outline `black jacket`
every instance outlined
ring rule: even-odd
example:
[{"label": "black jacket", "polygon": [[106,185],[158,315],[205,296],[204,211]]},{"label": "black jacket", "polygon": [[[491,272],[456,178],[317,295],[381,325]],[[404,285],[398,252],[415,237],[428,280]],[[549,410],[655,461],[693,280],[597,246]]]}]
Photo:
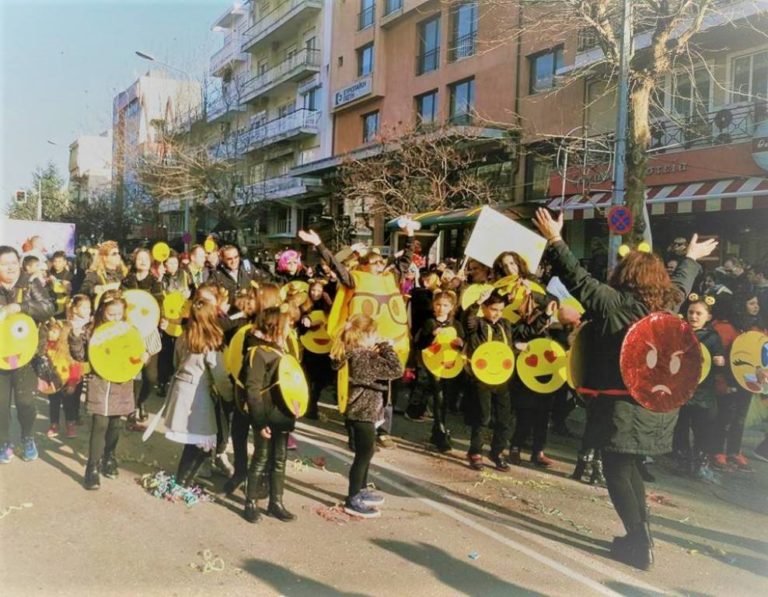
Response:
[{"label": "black jacket", "polygon": [[239,290],[246,290],[251,287],[252,282],[259,283],[267,281],[262,275],[262,273],[251,265],[246,266],[240,262],[236,276],[232,276],[222,263],[217,268],[211,275],[209,279],[219,286],[227,290],[230,305],[234,306],[235,299]]},{"label": "black jacket", "polygon": [[117,283],[118,287],[124,276],[121,270],[106,270],[102,273],[91,270],[87,272],[80,288],[79,292],[87,295],[94,299],[99,292],[97,292],[97,287],[109,284],[113,284]]},{"label": "black jacket", "polygon": [[292,431],[295,426],[295,419],[288,409],[282,397],[280,388],[278,384],[278,370],[282,354],[274,345],[249,335],[249,340],[246,347],[243,370],[240,375],[246,389],[246,399],[248,404],[250,417],[255,429],[260,430],[266,427],[270,427],[272,431]]},{"label": "black jacket", "polygon": [[55,311],[55,306],[50,294],[45,286],[37,279],[30,281],[27,275],[22,272],[13,288],[7,288],[0,284],[0,307],[16,303],[20,304],[22,313],[29,315],[37,323],[43,322],[53,316]]}]

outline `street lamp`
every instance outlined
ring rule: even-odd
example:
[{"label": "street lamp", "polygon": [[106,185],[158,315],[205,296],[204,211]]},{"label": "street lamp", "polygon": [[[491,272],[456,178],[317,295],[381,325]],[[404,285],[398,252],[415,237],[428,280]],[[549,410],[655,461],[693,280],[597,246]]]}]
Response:
[{"label": "street lamp", "polygon": [[[37,198],[36,221],[42,221],[43,210],[42,201],[42,172],[38,179],[38,194]],[[57,143],[49,139],[48,138],[47,143],[54,146],[58,145]]]},{"label": "street lamp", "polygon": [[[151,54],[139,50],[135,50],[136,55],[145,60],[156,63],[181,73],[191,80],[193,79],[192,75],[188,72],[182,69],[158,60]],[[184,234],[189,236],[190,214],[190,201],[188,197],[184,201]],[[185,251],[189,251],[189,243],[185,239],[184,243]]]}]

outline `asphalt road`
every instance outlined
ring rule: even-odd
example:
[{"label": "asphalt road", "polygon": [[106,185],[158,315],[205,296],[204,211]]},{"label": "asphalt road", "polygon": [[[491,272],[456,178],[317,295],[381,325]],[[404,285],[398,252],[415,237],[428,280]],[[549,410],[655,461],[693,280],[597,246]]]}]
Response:
[{"label": "asphalt road", "polygon": [[[426,447],[430,426],[397,419],[398,448],[376,453],[372,480],[387,495],[381,518],[360,521],[342,514],[338,508],[345,494],[350,456],[339,421],[329,414],[317,424],[298,426],[299,451],[291,453],[285,504],[300,518],[289,525],[267,517],[254,526],[241,518],[242,493],[230,499],[214,492],[225,482],[221,476],[202,483],[214,493],[215,501],[191,506],[163,501],[148,494],[136,481],[140,475],[163,467],[174,471],[180,449],[157,433],[144,445],[139,434],[123,431],[118,450],[121,472],[118,480],[102,479],[101,491],[87,492],[81,486],[87,446],[87,426],[76,440],[44,438],[48,417],[39,416],[37,427],[41,457],[34,463],[15,461],[0,468],[0,590],[3,595],[195,595],[204,593],[275,595],[646,595],[669,594],[708,595],[768,595],[768,466],[755,462],[756,474],[723,474],[714,485],[677,477],[659,463],[653,467],[659,481],[651,486],[657,562],[652,572],[639,572],[609,559],[607,550],[612,536],[622,532],[604,489],[568,480],[575,452],[573,440],[555,441],[550,452],[559,463],[546,473],[525,465],[506,475],[489,468],[481,474],[467,469],[462,457],[466,444],[458,418],[453,425],[458,447],[451,456],[438,455]],[[39,412],[48,414],[43,401]]]}]

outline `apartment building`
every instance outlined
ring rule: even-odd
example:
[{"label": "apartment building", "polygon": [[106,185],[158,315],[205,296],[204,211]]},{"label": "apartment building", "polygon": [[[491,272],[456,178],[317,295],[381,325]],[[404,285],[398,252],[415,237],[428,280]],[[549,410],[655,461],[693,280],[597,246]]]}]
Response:
[{"label": "apartment building", "polygon": [[[139,224],[133,204],[143,192],[139,184],[138,166],[142,157],[157,151],[159,138],[167,126],[183,126],[192,120],[187,116],[198,111],[202,97],[200,84],[196,81],[175,79],[163,70],[150,70],[113,99],[112,151],[112,186],[122,211]],[[148,227],[132,230],[132,236],[138,238],[158,236],[157,223],[153,223]]]},{"label": "apartment building", "polygon": [[71,198],[76,202],[87,201],[110,190],[111,186],[112,162],[112,131],[108,130],[98,135],[81,135],[69,145],[69,190]]},{"label": "apartment building", "polygon": [[[760,223],[766,221],[768,202],[768,51],[764,30],[768,30],[768,12],[755,2],[723,2],[723,8],[707,18],[696,40],[699,59],[661,80],[653,114],[651,151],[645,179],[647,202],[655,248],[663,251],[676,236],[690,237],[693,232],[719,237],[721,254],[737,254],[752,262],[765,257],[765,234]],[[612,199],[611,182],[583,184],[578,169],[571,169],[566,182],[552,169],[552,160],[539,169],[538,185],[547,191],[551,208],[564,210],[569,240],[580,256],[589,257],[592,238],[604,239],[607,235],[606,212]],[[586,130],[592,136],[604,135],[612,140],[616,117],[615,89],[606,86],[605,79],[598,72],[582,80],[583,98],[577,109],[567,111],[564,129]],[[564,68],[589,66],[599,59],[601,52],[587,36],[567,41]],[[649,33],[639,33],[634,41],[637,53],[649,45]]]}]

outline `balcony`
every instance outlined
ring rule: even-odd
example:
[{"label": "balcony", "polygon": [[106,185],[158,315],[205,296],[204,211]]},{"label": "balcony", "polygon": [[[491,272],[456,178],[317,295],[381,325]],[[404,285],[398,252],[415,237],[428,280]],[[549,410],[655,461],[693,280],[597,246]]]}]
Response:
[{"label": "balcony", "polygon": [[439,62],[440,48],[437,47],[416,57],[416,72],[417,76],[439,69]]},{"label": "balcony", "polygon": [[209,70],[211,76],[218,77],[223,75],[226,68],[231,66],[236,62],[247,63],[248,55],[241,50],[241,33],[239,29],[234,29],[227,34],[224,40],[224,45],[210,57]]},{"label": "balcony", "polygon": [[192,125],[203,120],[204,116],[202,106],[196,106],[180,113],[174,116],[167,124],[166,130],[168,134],[175,135],[183,134],[189,132],[191,129]]},{"label": "balcony", "polygon": [[252,51],[259,46],[274,40],[277,36],[278,30],[285,28],[296,29],[307,17],[316,15],[322,8],[323,4],[322,0],[283,0],[275,8],[258,20],[249,28],[244,31],[241,40],[241,51]]},{"label": "balcony", "polygon": [[469,33],[454,39],[452,45],[449,49],[449,62],[453,62],[475,55],[476,51],[477,37],[477,31],[473,31]]},{"label": "balcony", "polygon": [[240,91],[241,103],[246,103],[252,101],[270,91],[274,91],[285,84],[294,82],[311,74],[318,73],[320,69],[320,51],[316,49],[309,49],[305,48],[285,60],[276,66],[263,73],[243,82]]},{"label": "balcony", "polygon": [[209,102],[206,109],[206,121],[210,123],[235,112],[242,112],[246,110],[245,106],[241,106],[236,98],[225,98],[221,96]]},{"label": "balcony", "polygon": [[768,105],[764,101],[751,104],[731,105],[710,113],[703,113],[688,117],[665,116],[654,120],[651,126],[652,141],[650,151],[654,153],[729,144],[751,139],[756,123],[768,116]]},{"label": "balcony", "polygon": [[247,129],[241,132],[240,143],[241,152],[245,153],[264,148],[279,142],[298,139],[317,134],[320,112],[306,109],[299,109],[289,114],[258,126]]},{"label": "balcony", "polygon": [[365,29],[374,25],[375,21],[375,14],[376,6],[374,2],[371,5],[361,11],[358,15],[358,31]]},{"label": "balcony", "polygon": [[318,193],[323,190],[321,179],[317,178],[285,175],[268,179],[243,187],[238,194],[237,203],[251,203],[260,201],[273,200],[297,199]]},{"label": "balcony", "polygon": [[207,148],[209,159],[217,161],[225,161],[237,159],[239,149],[238,144],[239,138],[235,135],[230,135],[226,139],[209,144]]}]

